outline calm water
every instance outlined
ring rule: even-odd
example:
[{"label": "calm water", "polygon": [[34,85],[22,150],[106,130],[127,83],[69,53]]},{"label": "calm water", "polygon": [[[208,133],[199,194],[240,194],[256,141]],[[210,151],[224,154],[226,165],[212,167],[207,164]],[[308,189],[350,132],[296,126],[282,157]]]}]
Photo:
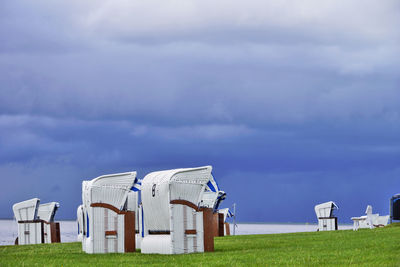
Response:
[{"label": "calm water", "polygon": [[[317,230],[317,224],[252,224],[238,224],[235,230],[237,235],[260,234],[290,233],[295,232],[311,232]],[[0,220],[0,245],[13,245],[17,236],[17,223],[12,220]],[[60,221],[61,239],[62,242],[75,242],[77,235],[77,223],[74,221]],[[339,225],[339,230],[352,229],[352,225]],[[233,227],[231,224],[231,234],[233,234]]]}]

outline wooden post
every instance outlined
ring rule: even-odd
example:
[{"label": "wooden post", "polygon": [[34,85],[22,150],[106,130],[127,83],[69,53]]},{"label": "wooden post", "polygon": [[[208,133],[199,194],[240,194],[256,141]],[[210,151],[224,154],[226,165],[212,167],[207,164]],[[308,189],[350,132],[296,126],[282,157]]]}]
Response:
[{"label": "wooden post", "polygon": [[222,213],[218,213],[218,236],[224,236],[224,214]]},{"label": "wooden post", "polygon": [[59,222],[50,222],[50,227],[51,239],[51,243],[59,243],[61,242],[60,235],[60,226]]},{"label": "wooden post", "polygon": [[56,243],[57,241],[57,235],[55,222],[50,222],[50,232],[51,238],[50,242],[52,243]]},{"label": "wooden post", "polygon": [[219,230],[218,226],[219,228],[218,219],[219,221],[218,213],[213,213],[213,223],[212,221],[213,227],[212,225],[213,229],[213,236],[215,237],[219,236]]},{"label": "wooden post", "polygon": [[203,221],[204,241],[204,252],[213,252],[214,250],[214,239],[213,214],[213,210],[210,208],[202,208],[203,216]]},{"label": "wooden post", "polygon": [[136,247],[135,240],[136,232],[135,227],[136,229],[135,222],[135,212],[133,211],[127,211],[124,215],[124,227],[125,237],[124,235],[125,252],[134,252],[136,251]]}]

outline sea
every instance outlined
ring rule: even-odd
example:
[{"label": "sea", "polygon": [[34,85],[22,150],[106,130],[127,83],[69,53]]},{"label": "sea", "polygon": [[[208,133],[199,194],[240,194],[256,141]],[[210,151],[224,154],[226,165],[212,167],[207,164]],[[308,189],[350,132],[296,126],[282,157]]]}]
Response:
[{"label": "sea", "polygon": [[[272,223],[238,223],[234,229],[233,224],[230,224],[230,229],[231,235],[242,235],[265,234],[292,233],[297,232],[312,232],[317,230],[317,226],[316,224]],[[0,245],[13,245],[18,234],[17,231],[17,224],[15,220],[0,220]],[[77,221],[60,221],[61,242],[77,242]],[[352,225],[338,225],[339,230],[345,230],[352,229]]]}]

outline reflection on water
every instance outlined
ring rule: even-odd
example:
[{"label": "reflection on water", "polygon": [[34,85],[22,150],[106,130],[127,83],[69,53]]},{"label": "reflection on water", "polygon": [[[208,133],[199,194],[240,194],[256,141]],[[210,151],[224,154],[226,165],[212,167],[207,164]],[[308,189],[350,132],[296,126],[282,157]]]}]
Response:
[{"label": "reflection on water", "polygon": [[[317,230],[317,224],[238,224],[236,230],[235,228],[236,235],[261,234],[289,233],[296,232],[311,232]],[[17,223],[12,220],[0,220],[0,245],[13,245],[17,236]],[[60,221],[61,239],[62,242],[75,242],[77,235],[77,223],[74,221]],[[339,225],[339,230],[352,229],[352,225]],[[233,234],[233,225],[230,225],[231,234]]]}]

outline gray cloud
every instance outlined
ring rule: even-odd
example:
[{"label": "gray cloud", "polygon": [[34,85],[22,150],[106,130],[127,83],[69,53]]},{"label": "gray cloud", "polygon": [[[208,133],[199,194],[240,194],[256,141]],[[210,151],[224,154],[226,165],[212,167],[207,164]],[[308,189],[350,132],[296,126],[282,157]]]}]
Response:
[{"label": "gray cloud", "polygon": [[[371,200],[379,206],[396,185],[394,178],[398,173],[400,124],[399,57],[399,5],[397,1],[309,1],[269,2],[259,1],[235,2],[187,1],[180,3],[173,1],[87,1],[51,2],[45,1],[4,1],[0,3],[0,152],[0,176],[15,178],[6,185],[6,192],[20,184],[21,192],[2,194],[2,198],[17,201],[40,193],[46,199],[57,198],[66,205],[63,217],[74,217],[75,207],[79,202],[81,181],[106,173],[137,169],[142,177],[150,171],[166,168],[212,164],[217,176],[234,201],[248,205],[257,198],[272,204],[284,190],[297,195],[304,205],[296,221],[309,220],[308,206],[324,198],[315,192],[332,178],[338,188],[330,188],[327,197],[349,203],[354,201],[354,194],[363,176],[368,185],[358,198],[359,206],[350,208],[344,214],[348,217],[370,198],[373,187],[382,191]],[[244,212],[242,220],[291,220],[270,207],[265,214],[277,214],[276,219]],[[388,187],[374,182],[380,174],[387,182]],[[7,217],[11,213],[8,202],[0,216]],[[289,198],[281,205],[289,205],[295,199]],[[271,195],[261,193],[265,187]],[[259,194],[250,194],[253,187]],[[243,196],[242,189],[250,195]]]}]

